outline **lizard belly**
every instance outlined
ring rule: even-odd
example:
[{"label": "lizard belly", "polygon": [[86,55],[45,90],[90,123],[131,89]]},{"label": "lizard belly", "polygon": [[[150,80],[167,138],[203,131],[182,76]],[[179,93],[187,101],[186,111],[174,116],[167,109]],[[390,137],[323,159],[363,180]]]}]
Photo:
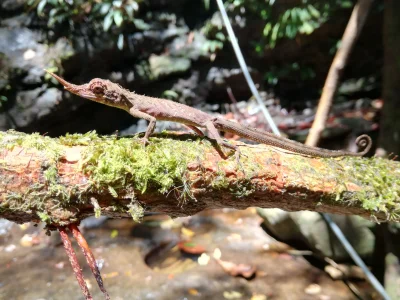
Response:
[{"label": "lizard belly", "polygon": [[163,103],[163,105],[153,106],[148,107],[142,110],[148,114],[154,116],[158,120],[163,120],[172,121],[189,125],[201,127],[204,127],[206,122],[212,117],[207,114],[201,111],[188,106],[177,103],[171,101],[171,103]]}]

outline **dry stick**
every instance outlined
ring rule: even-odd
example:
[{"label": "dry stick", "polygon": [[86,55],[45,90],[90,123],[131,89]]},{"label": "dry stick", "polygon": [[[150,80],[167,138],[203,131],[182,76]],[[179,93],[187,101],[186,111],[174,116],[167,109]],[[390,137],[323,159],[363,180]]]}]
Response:
[{"label": "dry stick", "polygon": [[362,29],[367,17],[371,5],[374,0],[359,0],[354,7],[353,11],[342,38],[341,44],[335,56],[327,76],[320,100],[318,106],[314,122],[306,141],[306,144],[310,146],[316,146],[327,121],[329,112],[337,89],[340,78],[345,67],[353,47]]},{"label": "dry stick", "polygon": [[76,224],[70,224],[68,227],[72,233],[83,253],[97,282],[100,289],[103,293],[106,299],[108,300],[111,298],[110,297],[103,284],[103,282],[100,271],[97,266],[95,258],[87,242],[82,234]]},{"label": "dry stick", "polygon": [[77,259],[76,254],[72,247],[72,245],[70,241],[65,227],[58,227],[59,232],[62,240],[68,257],[71,264],[77,280],[80,287],[84,295],[86,300],[91,300],[93,299],[89,291],[83,276],[82,270]]}]

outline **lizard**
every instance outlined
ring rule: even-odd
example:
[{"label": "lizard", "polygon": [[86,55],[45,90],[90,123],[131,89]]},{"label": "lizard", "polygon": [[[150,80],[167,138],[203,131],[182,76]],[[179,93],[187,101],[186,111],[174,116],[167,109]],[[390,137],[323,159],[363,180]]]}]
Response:
[{"label": "lizard", "polygon": [[203,136],[203,132],[198,128],[203,128],[207,129],[208,137],[216,141],[220,148],[223,146],[237,151],[239,147],[223,140],[218,131],[232,133],[249,140],[290,151],[294,153],[307,156],[327,158],[349,156],[363,156],[371,149],[372,141],[368,135],[363,134],[356,139],[356,143],[360,151],[356,152],[336,150],[331,150],[315,147],[308,146],[298,142],[250,127],[241,124],[208,114],[202,111],[186,105],[165,99],[151,97],[137,94],[126,89],[117,84],[105,79],[95,78],[88,83],[80,85],[70,83],[52,72],[44,70],[62,84],[66,90],[81,97],[110,106],[124,110],[134,117],[144,119],[149,122],[147,129],[142,140],[145,145],[148,144],[150,135],[154,132],[157,120],[163,120],[172,121],[184,124],[198,134]]}]

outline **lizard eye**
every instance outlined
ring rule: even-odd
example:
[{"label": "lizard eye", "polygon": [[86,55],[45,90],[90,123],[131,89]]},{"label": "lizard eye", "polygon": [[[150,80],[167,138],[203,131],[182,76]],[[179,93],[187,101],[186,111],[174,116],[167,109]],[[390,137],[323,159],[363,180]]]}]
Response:
[{"label": "lizard eye", "polygon": [[105,84],[101,82],[93,80],[90,84],[89,89],[95,94],[104,94],[106,90],[107,89]]}]

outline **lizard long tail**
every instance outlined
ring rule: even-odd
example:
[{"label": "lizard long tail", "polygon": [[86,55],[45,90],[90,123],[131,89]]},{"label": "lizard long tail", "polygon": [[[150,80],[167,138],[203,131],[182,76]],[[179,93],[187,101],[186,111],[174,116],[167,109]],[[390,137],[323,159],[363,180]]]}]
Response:
[{"label": "lizard long tail", "polygon": [[266,144],[288,150],[295,153],[299,153],[305,155],[320,157],[325,157],[358,156],[363,156],[371,150],[372,140],[368,135],[361,135],[356,139],[356,143],[359,149],[359,152],[341,151],[329,150],[305,145],[298,142],[283,138],[270,133],[261,131],[256,129],[241,125],[237,123],[218,118],[214,122],[215,127],[221,131],[233,133],[250,140],[260,143]]}]

